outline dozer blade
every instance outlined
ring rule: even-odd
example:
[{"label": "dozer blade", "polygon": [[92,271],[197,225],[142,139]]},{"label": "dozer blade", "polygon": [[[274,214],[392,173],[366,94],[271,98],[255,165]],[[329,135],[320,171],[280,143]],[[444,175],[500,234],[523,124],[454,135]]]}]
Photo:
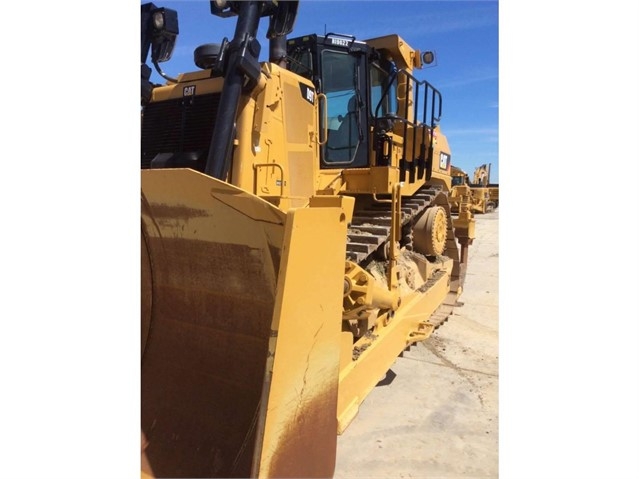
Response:
[{"label": "dozer blade", "polygon": [[338,202],[330,206],[292,210],[286,213],[250,194],[194,170],[142,170],[142,427],[143,443],[142,472],[153,477],[329,477],[333,475],[336,445],[336,416],[346,230],[345,213]]}]

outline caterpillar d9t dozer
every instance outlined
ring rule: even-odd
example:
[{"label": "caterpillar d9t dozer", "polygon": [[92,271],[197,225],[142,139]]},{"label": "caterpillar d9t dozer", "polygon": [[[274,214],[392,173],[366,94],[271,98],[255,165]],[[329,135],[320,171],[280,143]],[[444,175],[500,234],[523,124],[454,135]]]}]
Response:
[{"label": "caterpillar d9t dozer", "polygon": [[[142,246],[142,354],[141,363],[142,475],[149,477],[329,477],[333,475],[337,438],[357,413],[360,404],[406,347],[429,336],[449,315],[463,287],[468,247],[474,236],[474,221],[452,219],[447,196],[450,186],[450,149],[438,125],[442,107],[440,92],[413,74],[430,57],[411,48],[397,34],[361,41],[340,34],[311,35],[288,40],[298,9],[298,2],[252,1],[210,2],[211,13],[220,17],[237,17],[234,38],[195,49],[196,71],[169,78],[158,65],[169,58],[178,32],[177,12],[150,4],[142,5],[142,136],[141,140]],[[259,63],[258,22],[268,17],[269,61]],[[146,62],[148,53],[158,72],[168,80],[164,86],[152,84]]]}]

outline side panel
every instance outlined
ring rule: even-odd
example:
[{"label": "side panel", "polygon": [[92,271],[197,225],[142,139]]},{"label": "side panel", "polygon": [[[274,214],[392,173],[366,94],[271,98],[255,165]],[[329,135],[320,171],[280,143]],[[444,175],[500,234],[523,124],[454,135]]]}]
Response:
[{"label": "side panel", "polygon": [[314,194],[316,172],[319,167],[317,135],[318,128],[317,97],[312,83],[272,64],[264,64],[263,71],[268,72],[268,79],[264,81],[264,88],[240,105],[237,123],[237,137],[241,139],[235,148],[231,183],[276,205],[284,211],[292,207],[302,207],[308,205],[308,198]]}]

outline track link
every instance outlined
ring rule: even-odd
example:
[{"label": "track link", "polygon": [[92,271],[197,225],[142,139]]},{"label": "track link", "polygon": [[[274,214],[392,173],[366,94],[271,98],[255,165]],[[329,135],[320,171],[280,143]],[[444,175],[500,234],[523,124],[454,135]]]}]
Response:
[{"label": "track link", "polygon": [[443,324],[447,321],[452,314],[457,303],[457,298],[455,293],[449,293],[444,301],[429,318],[428,321],[434,328],[435,331]]},{"label": "track link", "polygon": [[[389,240],[391,225],[391,216],[390,205],[383,203],[379,203],[369,207],[355,210],[352,221],[348,228],[347,239],[346,258],[361,265],[383,244]],[[403,198],[401,203],[402,217],[402,226],[406,225],[425,211],[432,203],[437,194],[442,190],[438,187],[429,187],[425,185],[410,197]]]}]

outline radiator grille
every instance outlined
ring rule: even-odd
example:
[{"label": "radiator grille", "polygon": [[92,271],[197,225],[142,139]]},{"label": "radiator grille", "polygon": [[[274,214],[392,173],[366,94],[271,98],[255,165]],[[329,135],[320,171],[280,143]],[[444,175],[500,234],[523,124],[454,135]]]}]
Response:
[{"label": "radiator grille", "polygon": [[142,168],[149,168],[151,160],[159,153],[172,153],[197,152],[199,156],[202,170],[207,157],[221,93],[214,93],[152,103],[148,104],[145,108],[142,118],[141,148]]}]

